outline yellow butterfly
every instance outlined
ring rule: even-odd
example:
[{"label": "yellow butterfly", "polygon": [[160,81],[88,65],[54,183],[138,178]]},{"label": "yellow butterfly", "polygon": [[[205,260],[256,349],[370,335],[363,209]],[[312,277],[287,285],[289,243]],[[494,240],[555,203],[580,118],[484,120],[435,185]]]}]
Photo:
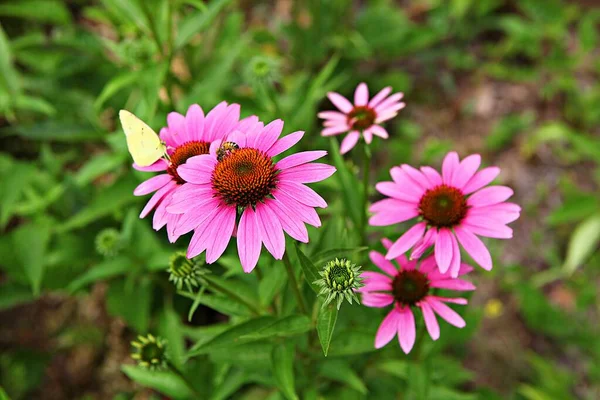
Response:
[{"label": "yellow butterfly", "polygon": [[128,149],[135,163],[141,167],[145,167],[151,165],[161,158],[166,153],[166,147],[154,130],[133,114],[126,110],[120,110],[119,116],[126,138]]}]

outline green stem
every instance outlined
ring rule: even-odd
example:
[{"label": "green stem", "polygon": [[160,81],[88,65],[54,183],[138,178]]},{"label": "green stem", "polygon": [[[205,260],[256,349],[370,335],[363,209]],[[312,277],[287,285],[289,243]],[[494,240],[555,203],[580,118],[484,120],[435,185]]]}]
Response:
[{"label": "green stem", "polygon": [[248,302],[239,296],[237,294],[222,286],[213,280],[209,277],[205,277],[205,279],[208,283],[210,288],[217,291],[225,295],[236,302],[245,305],[253,314],[257,316],[261,314],[260,310],[254,305]]},{"label": "green stem", "polygon": [[372,156],[368,145],[364,142],[363,149],[363,177],[362,181],[363,187],[363,200],[361,218],[360,222],[361,244],[366,246],[367,242],[367,219],[368,213],[367,209],[369,197],[368,195],[369,189],[369,184],[371,161]]},{"label": "green stem", "polygon": [[188,388],[193,394],[195,399],[201,399],[202,397],[200,393],[196,390],[186,376],[173,364],[169,361],[167,361],[167,365],[170,370],[184,381],[185,384]]},{"label": "green stem", "polygon": [[298,305],[302,313],[310,316],[307,309],[300,287],[296,278],[295,273],[288,256],[286,251],[283,256],[282,260],[286,268],[291,285],[297,299]]}]

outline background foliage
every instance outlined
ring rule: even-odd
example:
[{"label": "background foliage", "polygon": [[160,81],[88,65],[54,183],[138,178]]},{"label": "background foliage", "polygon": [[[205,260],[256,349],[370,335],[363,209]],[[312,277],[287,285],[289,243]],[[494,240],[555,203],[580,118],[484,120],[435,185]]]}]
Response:
[{"label": "background foliage", "polygon": [[[599,12],[593,1],[521,0],[290,1],[196,0],[5,0],[0,5],[0,308],[0,399],[101,399],[158,398],[155,392],[179,399],[191,395],[179,377],[166,373],[150,373],[132,365],[129,342],[138,333],[154,332],[169,340],[169,353],[204,399],[344,398],[517,399],[535,400],[600,397],[599,284],[600,195],[600,155]],[[265,255],[258,264],[262,279],[243,273],[232,252],[213,267],[212,278],[239,294],[243,301],[236,303],[208,290],[188,322],[186,316],[194,300],[177,295],[164,272],[175,246],[167,244],[164,232],[152,232],[149,221],[137,219],[145,199],[133,197],[132,190],[147,175],[134,171],[115,117],[118,109],[126,107],[157,128],[165,124],[166,113],[199,102],[206,110],[222,100],[241,103],[244,115],[257,114],[264,120],[284,118],[286,132],[305,130],[304,148],[330,148],[336,144],[320,137],[316,111],[330,107],[324,96],[331,89],[348,95],[361,80],[368,83],[372,92],[388,85],[406,93],[407,108],[389,125],[390,140],[375,140],[373,182],[387,178],[389,167],[402,163],[439,165],[444,152],[455,148],[461,156],[480,151],[486,163],[502,167],[501,181],[515,188],[514,200],[525,208],[511,241],[493,243],[494,271],[472,276],[478,288],[464,314],[468,326],[463,331],[444,325],[440,341],[426,343],[421,354],[405,357],[395,345],[374,352],[373,337],[381,316],[362,307],[343,305],[325,362],[318,344],[304,343],[296,336],[313,328],[307,318],[288,314],[294,306],[283,267]],[[360,242],[352,228],[362,201],[357,191],[358,153],[343,160],[331,153],[339,173],[318,187],[331,206],[323,212],[324,228],[310,231],[311,243],[302,250],[318,265]],[[96,252],[95,237],[107,227],[120,232],[118,253],[108,257]],[[255,309],[273,307],[278,317],[259,317],[244,323]],[[353,252],[354,259],[370,269],[364,253]],[[376,244],[381,235],[379,227],[369,239]],[[391,238],[399,236],[396,228],[385,228]]]}]

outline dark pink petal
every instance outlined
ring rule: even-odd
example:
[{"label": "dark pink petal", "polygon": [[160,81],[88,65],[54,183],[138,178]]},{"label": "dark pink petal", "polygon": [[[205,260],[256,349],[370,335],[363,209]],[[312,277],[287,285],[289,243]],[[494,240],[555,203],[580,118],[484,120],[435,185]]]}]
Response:
[{"label": "dark pink petal", "polygon": [[273,192],[273,196],[283,204],[287,210],[289,210],[291,216],[295,217],[313,226],[317,227],[321,226],[321,222],[317,213],[314,208],[305,205],[299,202],[285,193],[280,191]]},{"label": "dark pink petal", "polygon": [[186,116],[186,121],[187,141],[194,140],[202,140],[204,136],[204,122],[205,118],[204,113],[201,107],[196,104],[192,104],[188,109]]},{"label": "dark pink petal", "polygon": [[207,244],[206,258],[206,262],[210,264],[216,261],[224,252],[230,240],[235,227],[236,215],[236,207],[221,207],[219,212],[213,220],[213,224]]},{"label": "dark pink petal", "polygon": [[463,318],[457,313],[445,304],[432,297],[428,298],[428,303],[437,314],[442,318],[452,325],[462,329],[466,324]]},{"label": "dark pink petal", "polygon": [[304,131],[297,131],[283,137],[276,141],[274,145],[266,152],[269,157],[274,157],[287,150],[296,144],[304,136]]},{"label": "dark pink petal", "polygon": [[449,152],[445,157],[442,166],[442,177],[445,184],[451,185],[453,180],[453,176],[458,168],[459,164],[459,158],[457,152]]},{"label": "dark pink petal", "polygon": [[136,196],[141,196],[146,195],[159,189],[166,185],[168,183],[172,181],[172,177],[168,174],[161,174],[153,177],[145,181],[136,187],[132,193]]},{"label": "dark pink petal", "polygon": [[161,140],[161,141],[165,142],[166,145],[168,149],[167,151],[169,152],[178,145],[175,141],[171,136],[171,134],[169,131],[168,127],[164,127],[160,129],[159,136]]},{"label": "dark pink petal", "polygon": [[134,163],[132,164],[133,168],[139,171],[148,172],[155,172],[164,171],[166,170],[168,166],[168,162],[162,158],[157,161],[149,166],[143,167],[138,165]]},{"label": "dark pink petal", "polygon": [[422,311],[426,327],[429,334],[433,341],[439,339],[440,333],[440,328],[434,313],[431,307],[428,303],[426,298],[426,300],[420,303],[420,307]]},{"label": "dark pink petal", "polygon": [[365,286],[358,289],[359,292],[371,292],[392,291],[392,279],[389,277],[380,273],[368,271],[361,273],[361,277],[363,278]]},{"label": "dark pink petal", "polygon": [[381,241],[382,244],[386,250],[390,250],[389,249],[393,244],[394,243],[390,240],[386,238],[382,238]]},{"label": "dark pink petal", "polygon": [[380,325],[376,334],[375,341],[375,348],[379,349],[383,347],[391,341],[398,332],[399,323],[400,319],[400,313],[395,308],[389,312]]},{"label": "dark pink petal", "polygon": [[277,214],[270,213],[270,209],[263,204],[261,203],[256,205],[256,212],[259,230],[263,242],[266,248],[273,256],[276,260],[281,260],[285,251],[285,239],[283,229],[276,215]]},{"label": "dark pink petal", "polygon": [[326,95],[332,103],[341,111],[344,113],[349,113],[353,108],[353,106],[346,98],[335,92],[330,92]]},{"label": "dark pink petal", "polygon": [[[375,121],[376,124],[380,124],[395,117],[397,115],[397,111],[384,111],[379,114]],[[405,104],[406,103],[400,103],[400,109],[404,108]]]},{"label": "dark pink petal", "polygon": [[450,269],[449,267],[450,276],[453,278],[457,278],[460,270],[461,262],[461,257],[460,250],[457,239],[456,239],[455,235],[450,232],[450,237],[452,245],[452,259],[450,263]]},{"label": "dark pink petal", "polygon": [[205,134],[206,141],[211,142],[215,140],[223,138],[230,133],[239,122],[240,110],[239,104],[232,104],[224,109],[226,110],[220,112],[220,114],[215,114],[213,118],[209,120],[212,111],[207,115],[205,123],[205,130],[210,127]]},{"label": "dark pink petal", "polygon": [[430,255],[423,260],[421,262],[419,270],[423,273],[427,274],[431,278],[432,276],[440,274],[439,269],[437,266],[434,255]]},{"label": "dark pink petal", "polygon": [[385,182],[380,182],[375,185],[377,191],[387,196],[392,197],[399,200],[416,205],[419,201],[421,196],[414,193],[403,190],[403,186],[395,182],[383,181]]},{"label": "dark pink petal", "polygon": [[506,200],[513,195],[514,191],[510,188],[505,186],[492,186],[480,190],[470,196],[467,200],[467,205],[474,207],[482,207],[497,204],[502,202]]},{"label": "dark pink petal", "polygon": [[452,290],[461,291],[468,291],[475,290],[476,287],[470,282],[460,279],[444,279],[442,280],[436,280],[431,282],[430,285],[431,288],[436,288]]},{"label": "dark pink petal", "polygon": [[364,83],[360,83],[357,87],[354,94],[354,102],[355,106],[363,106],[367,105],[369,98],[368,88],[366,84]]},{"label": "dark pink petal", "polygon": [[400,345],[403,351],[407,354],[410,352],[414,345],[416,337],[416,328],[414,315],[410,307],[406,306],[399,310],[400,314],[398,325],[398,336]]},{"label": "dark pink petal", "polygon": [[233,129],[233,131],[239,131],[245,134],[253,134],[256,132],[260,131],[264,128],[264,124],[260,121],[258,117],[254,115],[252,115],[241,120],[237,123]]},{"label": "dark pink petal", "polygon": [[420,185],[415,185],[412,179],[399,167],[393,167],[390,171],[393,181],[400,185],[401,189],[411,196],[420,200],[425,191]]},{"label": "dark pink petal", "polygon": [[416,260],[412,261],[409,261],[404,254],[402,254],[394,259],[399,263],[401,271],[402,270],[414,270],[416,267],[417,262]]},{"label": "dark pink petal", "polygon": [[216,161],[210,154],[206,154],[193,157],[187,160],[186,164],[181,165],[177,168],[177,172],[180,177],[187,182],[195,184],[206,184],[211,182],[212,175]]},{"label": "dark pink petal", "polygon": [[256,139],[253,146],[248,140],[247,145],[248,147],[252,147],[266,152],[274,145],[281,134],[284,124],[283,120],[277,119],[266,125],[260,133],[256,135]]},{"label": "dark pink petal", "polygon": [[211,198],[204,201],[194,202],[193,212],[187,212],[182,215],[173,231],[174,235],[180,236],[198,228],[206,219],[211,212],[220,206],[221,202],[219,199]]},{"label": "dark pink petal", "polygon": [[370,108],[374,108],[378,106],[392,90],[392,88],[388,86],[384,88],[373,97],[370,101],[368,105]]},{"label": "dark pink petal", "polygon": [[347,116],[346,114],[335,111],[323,111],[325,112],[320,112],[317,114],[319,118],[330,120],[338,121],[342,121],[346,122],[347,120]]},{"label": "dark pink petal", "polygon": [[342,133],[346,132],[350,129],[346,123],[344,123],[340,122],[340,123],[322,130],[321,135],[322,136],[331,136],[338,135]]},{"label": "dark pink petal", "polygon": [[317,207],[326,208],[327,204],[323,198],[312,189],[302,184],[292,181],[280,181],[278,184],[278,189],[276,190],[287,192],[285,193],[294,198],[298,201],[308,206],[313,207]]},{"label": "dark pink petal", "polygon": [[474,175],[465,185],[462,189],[463,193],[466,195],[476,191],[482,188],[490,183],[499,175],[500,171],[499,167],[487,167],[476,173]]},{"label": "dark pink petal", "polygon": [[458,227],[453,228],[458,240],[467,253],[483,268],[487,270],[492,270],[492,261],[491,256],[488,250],[481,240],[470,231],[462,227],[458,226]]},{"label": "dark pink petal", "polygon": [[369,221],[369,225],[374,226],[386,226],[391,225],[405,221],[413,218],[418,216],[418,210],[413,206],[408,207],[400,208],[393,210],[381,211],[370,217]]},{"label": "dark pink petal", "polygon": [[462,189],[469,181],[474,175],[481,163],[481,157],[478,153],[467,157],[462,160],[459,165],[452,179],[452,185],[458,189]]},{"label": "dark pink petal", "polygon": [[401,100],[403,96],[403,93],[395,93],[387,98],[376,106],[374,108],[377,114],[379,115],[382,111]]},{"label": "dark pink petal", "polygon": [[305,164],[290,168],[283,171],[279,174],[279,179],[293,180],[302,183],[312,183],[321,181],[331,176],[336,170],[336,168],[327,164],[317,163],[311,163],[309,164]]},{"label": "dark pink petal", "polygon": [[168,214],[168,218],[166,227],[168,239],[170,243],[175,243],[176,241],[180,236],[181,235],[176,235],[174,231],[175,228],[178,224],[181,215],[170,214],[166,213]]},{"label": "dark pink petal", "polygon": [[379,308],[383,308],[388,306],[394,302],[394,298],[391,294],[381,293],[362,293],[362,301],[364,305],[368,307]]},{"label": "dark pink petal", "polygon": [[435,299],[441,302],[464,305],[468,304],[468,300],[463,298],[451,298],[439,296],[430,296],[430,298]]},{"label": "dark pink petal", "polygon": [[375,202],[369,207],[369,211],[374,213],[382,211],[385,212],[391,212],[398,208],[411,208],[416,209],[417,205],[415,203],[411,203],[393,198],[387,198]]},{"label": "dark pink petal", "polygon": [[173,190],[169,192],[157,206],[153,216],[152,222],[152,226],[154,230],[158,231],[164,226],[165,226],[168,220],[168,217],[174,215],[167,213],[166,209],[172,199]]},{"label": "dark pink petal", "polygon": [[411,228],[398,239],[391,247],[388,251],[386,256],[387,260],[395,258],[409,250],[423,235],[426,228],[426,223],[422,222],[415,225]]},{"label": "dark pink petal", "polygon": [[214,198],[214,191],[210,185],[204,185],[184,184],[177,189],[167,208],[167,212],[174,214],[182,214],[187,212]]},{"label": "dark pink petal", "polygon": [[430,183],[433,187],[440,185],[443,183],[441,175],[434,169],[428,166],[425,166],[420,168],[422,173],[424,174]]},{"label": "dark pink petal", "polygon": [[301,242],[306,243],[309,241],[307,230],[303,222],[298,218],[290,216],[293,215],[281,202],[275,199],[267,199],[265,204],[278,218],[284,231],[288,233],[293,238]]},{"label": "dark pink petal", "polygon": [[260,254],[262,240],[259,231],[257,217],[251,207],[246,208],[241,216],[237,232],[237,249],[244,272],[249,273],[254,269],[258,261]]},{"label": "dark pink petal", "polygon": [[372,125],[370,128],[370,129],[374,135],[378,136],[384,139],[387,139],[389,136],[387,130],[382,127],[378,125]]},{"label": "dark pink petal", "polygon": [[428,229],[424,236],[414,247],[410,257],[412,259],[419,259],[425,251],[435,244],[437,237],[437,229]]},{"label": "dark pink petal", "polygon": [[452,234],[448,228],[441,228],[439,230],[437,239],[435,243],[434,253],[437,264],[439,269],[441,273],[446,273],[450,267],[450,263],[452,260],[453,255],[452,240],[451,238]]},{"label": "dark pink petal", "polygon": [[191,258],[195,257],[200,254],[206,249],[210,231],[212,226],[214,225],[214,221],[219,211],[219,208],[213,208],[209,213],[204,216],[205,223],[198,225],[195,230],[187,250],[187,258]]},{"label": "dark pink petal", "polygon": [[360,133],[357,131],[350,131],[342,141],[340,148],[340,153],[343,154],[347,153],[349,151],[355,146],[358,141],[360,137]]},{"label": "dark pink petal", "polygon": [[398,269],[393,265],[391,261],[387,260],[381,253],[375,251],[371,251],[369,254],[371,261],[379,268],[386,273],[393,277],[395,277],[398,273]]},{"label": "dark pink petal", "polygon": [[160,201],[162,201],[165,196],[175,189],[177,183],[173,182],[170,182],[158,190],[150,199],[140,214],[140,218],[144,218],[148,215],[150,211],[155,208]]},{"label": "dark pink petal", "polygon": [[276,167],[281,170],[311,162],[323,157],[327,154],[327,151],[322,151],[306,151],[293,154],[284,158],[276,163]]},{"label": "dark pink petal", "polygon": [[406,164],[402,164],[401,169],[405,172],[406,176],[410,179],[413,184],[419,187],[424,191],[432,187],[427,183],[429,183],[425,176],[418,170],[411,166]]},{"label": "dark pink petal", "polygon": [[185,117],[177,112],[172,112],[167,115],[168,132],[171,138],[176,145],[180,145],[186,142],[187,132]]},{"label": "dark pink petal", "polygon": [[470,216],[461,224],[467,229],[475,234],[486,237],[502,239],[509,239],[513,237],[513,230],[502,223],[500,223],[495,220],[484,217]]}]

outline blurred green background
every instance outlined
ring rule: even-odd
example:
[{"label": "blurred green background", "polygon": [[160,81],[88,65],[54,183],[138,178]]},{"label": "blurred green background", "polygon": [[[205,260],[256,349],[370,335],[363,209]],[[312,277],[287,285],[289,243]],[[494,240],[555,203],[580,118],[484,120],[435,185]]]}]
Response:
[{"label": "blurred green background", "polygon": [[[490,241],[495,266],[491,274],[478,271],[471,277],[478,287],[464,315],[469,325],[463,331],[446,329],[434,350],[446,353],[433,367],[433,381],[447,382],[429,398],[450,399],[600,399],[599,255],[600,223],[600,9],[597,1],[517,0],[292,1],[196,0],[3,0],[0,9],[0,385],[11,399],[135,399],[160,398],[122,374],[121,364],[131,364],[129,341],[138,333],[157,331],[170,339],[175,325],[182,345],[215,335],[204,325],[223,322],[240,311],[215,295],[206,299],[189,324],[184,317],[191,302],[173,295],[164,270],[173,251],[185,247],[185,240],[170,246],[163,232],[152,232],[149,221],[136,218],[146,199],[133,197],[132,189],[149,175],[134,171],[115,115],[121,107],[132,111],[158,130],[172,109],[183,113],[192,102],[208,110],[222,100],[241,103],[243,115],[257,114],[264,120],[285,119],[285,132],[307,131],[299,147],[329,149],[329,141],[321,138],[316,112],[333,107],[324,97],[331,89],[348,96],[360,81],[368,82],[371,94],[387,85],[405,93],[406,108],[387,125],[390,140],[375,139],[373,182],[387,179],[389,168],[400,163],[440,165],[444,152],[481,153],[485,164],[502,167],[501,182],[515,188],[514,201],[524,208],[512,241]],[[352,214],[352,175],[344,175],[317,186],[331,206],[323,214],[324,228],[311,231],[311,253],[357,241],[340,215]],[[369,390],[368,396],[360,384],[327,383],[328,398],[405,398],[401,388],[411,380],[393,359],[374,365],[358,354],[355,365]],[[198,379],[206,383],[206,398],[266,398],[269,393],[254,387],[260,378],[227,374],[232,355],[220,354],[196,366]],[[119,241],[109,254],[100,254],[98,234],[108,228],[117,230]],[[261,346],[253,346],[251,355],[233,357],[234,365],[259,365]],[[347,171],[359,171],[360,151],[353,151],[345,161],[331,159]],[[384,234],[398,238],[398,227],[371,230],[373,245]],[[239,268],[231,250],[218,267],[230,272]],[[252,285],[254,276],[233,276],[241,282]],[[355,343],[352,351],[338,348],[338,354],[355,354]],[[375,329],[380,320],[371,316],[369,324]]]}]

